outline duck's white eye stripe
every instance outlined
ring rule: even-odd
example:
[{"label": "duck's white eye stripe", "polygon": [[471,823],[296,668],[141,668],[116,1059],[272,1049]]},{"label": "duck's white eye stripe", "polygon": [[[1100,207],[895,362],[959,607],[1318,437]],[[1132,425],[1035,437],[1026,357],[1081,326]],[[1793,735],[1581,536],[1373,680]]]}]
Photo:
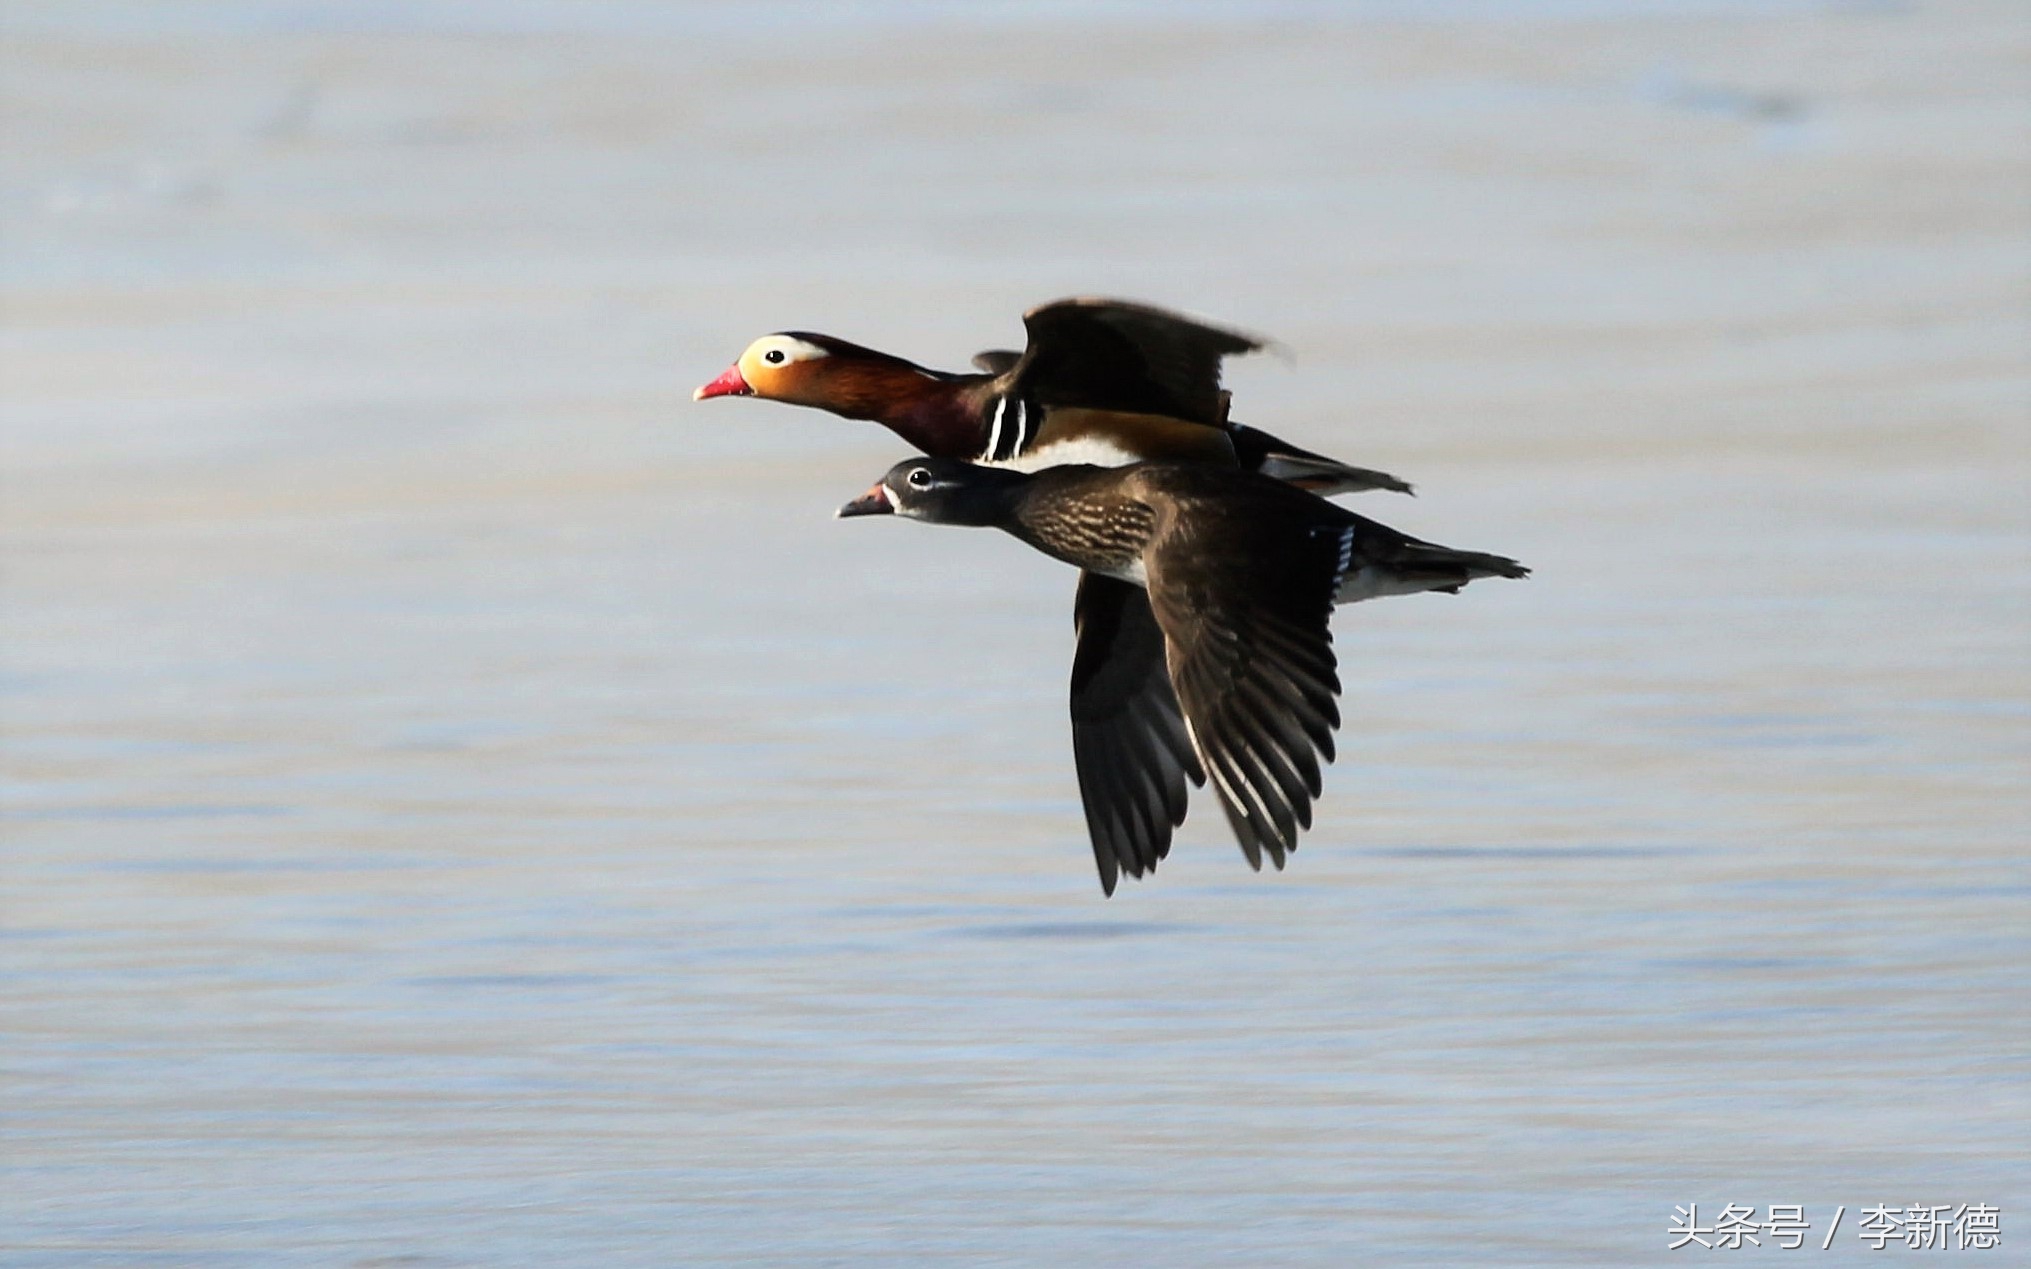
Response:
[{"label": "duck's white eye stripe", "polygon": [[788,363],[814,360],[830,356],[829,351],[821,346],[787,335],[766,336],[754,345],[753,353],[764,363],[773,366],[780,366]]}]

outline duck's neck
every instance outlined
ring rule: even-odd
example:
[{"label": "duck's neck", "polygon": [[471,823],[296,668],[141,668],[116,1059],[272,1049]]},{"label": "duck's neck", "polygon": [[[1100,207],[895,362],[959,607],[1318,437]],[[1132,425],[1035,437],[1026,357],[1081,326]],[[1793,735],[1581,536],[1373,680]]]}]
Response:
[{"label": "duck's neck", "polygon": [[865,362],[837,368],[826,386],[826,408],[845,417],[879,422],[921,453],[936,457],[970,459],[979,454],[985,443],[978,404],[970,390],[978,376],[940,374],[898,359]]},{"label": "duck's neck", "polygon": [[972,471],[967,487],[961,495],[948,501],[938,519],[942,523],[976,527],[1000,528],[1021,538],[1021,510],[1034,477],[1010,470],[989,468]]},{"label": "duck's neck", "polygon": [[904,408],[888,410],[876,419],[917,450],[931,456],[971,460],[979,457],[986,444],[985,432],[977,409],[963,393],[948,389],[943,392],[926,396]]}]

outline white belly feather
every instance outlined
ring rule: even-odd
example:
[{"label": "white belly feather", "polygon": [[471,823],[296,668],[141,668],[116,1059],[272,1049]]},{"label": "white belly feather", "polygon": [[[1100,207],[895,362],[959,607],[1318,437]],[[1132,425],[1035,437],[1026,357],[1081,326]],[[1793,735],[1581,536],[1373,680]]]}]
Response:
[{"label": "white belly feather", "polygon": [[1057,466],[1085,464],[1103,467],[1119,467],[1142,461],[1141,457],[1103,436],[1082,436],[1062,441],[1034,447],[1009,459],[1000,461],[977,460],[983,465],[1030,473]]},{"label": "white belly feather", "polygon": [[1139,554],[1129,563],[1121,568],[1104,570],[1093,570],[1103,575],[1147,589],[1148,583],[1146,566],[1143,558]]}]

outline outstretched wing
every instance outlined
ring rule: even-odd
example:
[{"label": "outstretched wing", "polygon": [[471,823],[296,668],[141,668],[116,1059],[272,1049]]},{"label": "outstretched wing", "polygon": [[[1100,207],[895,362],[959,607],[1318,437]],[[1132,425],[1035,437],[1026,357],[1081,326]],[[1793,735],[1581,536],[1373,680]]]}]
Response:
[{"label": "outstretched wing", "polygon": [[1032,310],[1023,317],[1029,338],[1025,353],[997,386],[1003,392],[1031,399],[1047,407],[1063,405],[1161,415],[1218,426],[1225,421],[1226,401],[1221,389],[1221,361],[1228,356],[1253,352],[1265,346],[1261,339],[1151,306],[1100,298],[1076,298],[1052,302]]},{"label": "outstretched wing", "polygon": [[1173,830],[1186,817],[1186,779],[1203,784],[1204,776],[1190,743],[1165,660],[1165,639],[1140,586],[1091,573],[1082,573],[1075,605],[1077,643],[1070,692],[1074,758],[1090,836],[1104,892],[1113,894],[1120,871],[1139,878],[1168,853]]},{"label": "outstretched wing", "polygon": [[1336,586],[1352,555],[1352,527],[1282,522],[1282,532],[1223,517],[1215,528],[1227,540],[1211,551],[1192,549],[1194,535],[1173,524],[1154,544],[1147,560],[1153,612],[1167,639],[1167,663],[1194,745],[1247,859],[1258,870],[1264,854],[1280,869],[1302,830],[1310,827],[1312,802],[1321,790],[1321,760],[1333,760],[1339,686],[1329,626]]}]

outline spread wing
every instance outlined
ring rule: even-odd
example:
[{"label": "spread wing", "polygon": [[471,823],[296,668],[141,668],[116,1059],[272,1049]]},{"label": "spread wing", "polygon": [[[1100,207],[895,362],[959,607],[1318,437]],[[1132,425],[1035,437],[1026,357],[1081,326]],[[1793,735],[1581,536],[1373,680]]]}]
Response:
[{"label": "spread wing", "polygon": [[1062,405],[1162,415],[1215,425],[1224,423],[1227,401],[1220,387],[1222,359],[1262,349],[1263,340],[1158,308],[1116,300],[1075,297],[1034,308],[1023,318],[1029,335],[1027,349],[997,387],[1049,407]]},{"label": "spread wing", "polygon": [[1089,832],[1104,892],[1112,894],[1120,871],[1139,878],[1167,854],[1174,829],[1186,814],[1186,777],[1199,784],[1205,779],[1193,752],[1165,662],[1165,639],[1140,586],[1082,572],[1075,607],[1077,642],[1070,692],[1074,758]]},{"label": "spread wing", "polygon": [[1204,532],[1188,533],[1173,522],[1147,555],[1151,606],[1167,640],[1167,662],[1192,740],[1250,865],[1259,869],[1265,853],[1279,869],[1311,819],[1312,800],[1321,792],[1321,760],[1333,760],[1339,686],[1329,627],[1335,589],[1352,553],[1351,527],[1282,522],[1282,532],[1243,516],[1220,518],[1218,546],[1204,550]]}]

